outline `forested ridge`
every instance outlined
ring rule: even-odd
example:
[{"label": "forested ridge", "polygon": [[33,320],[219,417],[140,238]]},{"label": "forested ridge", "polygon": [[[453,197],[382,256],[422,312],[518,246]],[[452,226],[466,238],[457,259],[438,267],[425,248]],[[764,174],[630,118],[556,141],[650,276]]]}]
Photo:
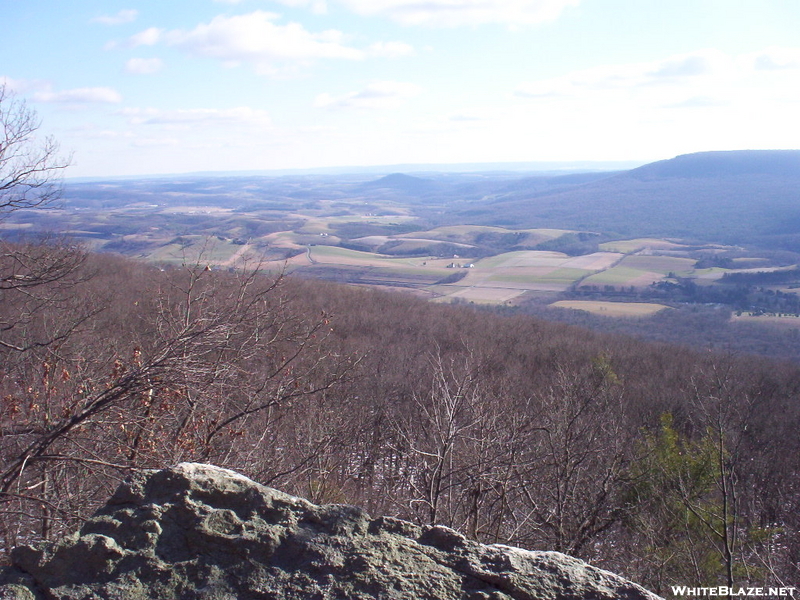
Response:
[{"label": "forested ridge", "polygon": [[252,264],[230,272],[209,270],[202,261],[163,269],[108,255],[90,255],[62,240],[3,247],[1,320],[0,507],[4,550],[76,528],[132,469],[164,467],[182,461],[209,462],[241,471],[254,479],[318,502],[353,503],[374,513],[448,525],[479,541],[568,552],[666,594],[670,584],[790,584],[797,579],[800,450],[796,433],[800,419],[800,371],[793,365],[653,344],[521,316],[500,316],[465,307],[433,305],[409,296],[260,273]]}]

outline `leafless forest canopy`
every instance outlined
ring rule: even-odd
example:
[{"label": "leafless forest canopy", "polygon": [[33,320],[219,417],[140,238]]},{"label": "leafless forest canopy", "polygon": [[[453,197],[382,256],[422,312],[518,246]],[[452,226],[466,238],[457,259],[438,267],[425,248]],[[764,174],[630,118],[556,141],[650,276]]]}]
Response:
[{"label": "leafless forest canopy", "polygon": [[619,572],[663,593],[675,581],[789,583],[797,578],[800,450],[796,433],[800,417],[800,373],[797,366],[650,344],[523,316],[501,316],[465,307],[433,305],[408,296],[263,274],[253,267],[227,272],[208,270],[202,262],[163,269],[112,256],[88,254],[62,240],[3,247],[0,445],[3,548],[53,537],[77,526],[131,469],[159,467],[186,460],[209,462],[236,469],[261,482],[322,502],[350,503],[417,522],[446,524],[482,541],[564,551]]}]

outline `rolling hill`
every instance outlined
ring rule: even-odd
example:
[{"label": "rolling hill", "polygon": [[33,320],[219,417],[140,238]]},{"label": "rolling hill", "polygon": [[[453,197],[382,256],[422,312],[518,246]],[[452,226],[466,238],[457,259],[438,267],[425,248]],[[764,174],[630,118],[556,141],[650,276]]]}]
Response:
[{"label": "rolling hill", "polygon": [[295,230],[298,235],[329,233],[342,241],[457,225],[495,226],[514,231],[545,228],[583,232],[576,240],[562,239],[555,246],[538,249],[583,253],[602,240],[641,238],[677,238],[690,243],[716,243],[762,250],[800,252],[800,150],[708,152],[689,154],[623,171],[513,174],[507,172],[406,174],[393,173],[377,178],[365,173],[344,176],[226,177],[175,176],[169,179],[70,183],[65,187],[63,210],[40,214],[18,214],[5,225],[4,235],[45,230],[64,232],[93,240],[160,231],[169,239],[188,233],[234,239],[252,239],[275,232]]},{"label": "rolling hill", "polygon": [[413,196],[429,194],[441,188],[442,187],[432,180],[409,175],[401,173],[393,173],[372,181],[363,184],[360,189],[366,191],[371,191],[381,189],[387,189]]}]

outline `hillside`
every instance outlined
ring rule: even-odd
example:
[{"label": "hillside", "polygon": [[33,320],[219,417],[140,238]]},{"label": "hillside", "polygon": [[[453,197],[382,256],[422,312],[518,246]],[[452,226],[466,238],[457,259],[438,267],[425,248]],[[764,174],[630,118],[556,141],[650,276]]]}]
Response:
[{"label": "hillside", "polygon": [[455,221],[520,227],[551,227],[595,231],[614,236],[676,237],[730,244],[748,244],[796,251],[800,250],[800,151],[743,151],[703,153],[681,156],[571,187],[562,191],[539,190],[533,180],[527,188],[509,192],[484,205],[471,203],[452,208],[448,218]]},{"label": "hillside", "polygon": [[800,176],[800,151],[796,150],[752,151],[744,150],[742,151],[728,151],[704,152],[677,156],[672,159],[655,162],[627,171],[627,176],[640,179],[649,177],[660,178],[689,178],[732,177],[744,175],[770,175],[781,177],[795,178]]},{"label": "hillside", "polygon": [[[33,296],[28,288],[5,290],[0,319],[13,326],[0,332],[0,500],[0,535],[5,549],[52,539],[79,528],[126,475],[143,469],[164,468],[184,461],[216,464],[317,504],[348,504],[422,526],[443,525],[476,542],[562,552],[634,580],[663,595],[671,584],[720,582],[727,562],[743,585],[773,585],[795,578],[800,545],[800,494],[787,483],[800,475],[800,369],[791,364],[653,344],[517,315],[501,316],[462,306],[437,305],[405,295],[235,270],[212,270],[203,263],[158,267],[105,254],[83,256],[79,248],[52,246],[6,247],[6,257],[40,257],[34,264],[55,264],[61,277],[40,280]],[[88,560],[124,558],[112,568],[135,567],[142,554],[117,552],[109,519],[101,519],[82,543]],[[193,568],[180,537],[160,539],[155,552]],[[212,521],[227,535],[240,527],[229,504]],[[733,553],[725,554],[722,532],[730,536],[738,535]],[[231,538],[190,537],[213,548]],[[690,518],[698,507],[714,516],[707,524]],[[691,484],[690,495],[673,485],[677,477]],[[37,564],[44,554],[27,554],[27,565]],[[719,520],[724,509],[735,511],[735,520]],[[141,535],[160,533],[152,520]],[[736,506],[721,491],[735,488]],[[768,559],[772,572],[757,569]],[[179,521],[186,513],[168,513]]]},{"label": "hillside", "polygon": [[367,182],[362,185],[361,189],[365,191],[370,191],[382,189],[386,189],[391,190],[412,196],[417,196],[429,194],[441,189],[442,186],[431,180],[405,174],[401,173],[396,173],[387,175],[376,180]]}]

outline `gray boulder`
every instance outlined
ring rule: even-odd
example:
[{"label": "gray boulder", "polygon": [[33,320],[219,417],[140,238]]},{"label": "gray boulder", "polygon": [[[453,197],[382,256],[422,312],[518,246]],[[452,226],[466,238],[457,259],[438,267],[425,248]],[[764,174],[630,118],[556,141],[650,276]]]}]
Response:
[{"label": "gray boulder", "polygon": [[374,519],[358,508],[342,505],[319,506],[256,483],[230,470],[200,464],[184,463],[172,469],[139,473],[120,486],[105,506],[73,536],[38,548],[23,546],[12,551],[12,566],[0,571],[0,600],[71,600],[110,599],[129,600],[437,599],[505,600],[605,599],[656,600],[657,596],[616,575],[556,552],[533,552],[500,545],[481,545],[444,526],[420,527],[388,516]]}]

